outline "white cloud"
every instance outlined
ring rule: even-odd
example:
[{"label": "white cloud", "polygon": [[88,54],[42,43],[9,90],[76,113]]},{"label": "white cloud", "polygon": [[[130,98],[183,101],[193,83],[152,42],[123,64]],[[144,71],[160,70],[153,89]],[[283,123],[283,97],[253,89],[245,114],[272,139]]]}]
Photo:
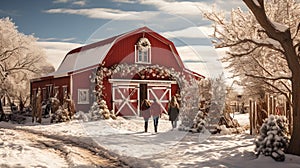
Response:
[{"label": "white cloud", "polygon": [[[146,20],[151,18],[151,14],[161,12],[173,15],[178,15],[182,17],[186,17],[190,19],[201,19],[202,15],[202,11],[206,11],[209,9],[213,9],[213,5],[215,9],[221,9],[227,11],[227,12],[234,8],[241,5],[243,9],[245,6],[242,2],[230,1],[219,0],[209,1],[196,2],[186,1],[154,0],[112,0],[113,2],[118,3],[125,3],[132,4],[136,3],[138,5],[146,5],[151,6],[156,8],[158,10],[148,11],[127,11],[118,9],[104,8],[93,8],[77,9],[65,8],[51,9],[44,11],[47,13],[60,13],[69,14],[82,15],[90,18],[105,19],[115,19],[122,18],[122,20]],[[69,2],[73,4],[83,6],[86,4],[86,0],[55,0],[54,3],[65,3]],[[142,18],[139,16],[144,13],[144,17],[148,14],[150,14],[148,18]]]},{"label": "white cloud", "polygon": [[82,0],[78,0],[80,1],[74,1],[72,4],[81,6],[85,6],[86,5],[86,1]]},{"label": "white cloud", "polygon": [[76,48],[82,46],[82,44],[65,42],[51,42],[39,41],[37,42],[39,46],[45,49],[48,62],[50,63],[57,69],[60,64],[64,58],[67,53],[71,50]]},{"label": "white cloud", "polygon": [[205,34],[206,37],[208,37],[212,35],[213,35],[214,31],[214,29],[210,26],[199,26],[201,27],[197,27],[201,30],[201,32]]},{"label": "white cloud", "polygon": [[173,38],[171,37],[182,38],[208,38],[208,35],[211,35],[213,33],[213,29],[209,27],[202,26],[200,27],[190,27],[183,29],[175,31],[173,31],[165,32],[160,35],[162,35],[167,38]]},{"label": "white cloud", "polygon": [[235,1],[221,0],[208,0],[200,2],[183,1],[179,1],[173,0],[175,1],[165,0],[151,0],[153,1],[147,0],[140,0],[139,2],[142,4],[155,6],[158,10],[166,12],[166,13],[183,15],[187,16],[188,15],[197,16],[201,16],[201,11],[205,11],[208,9],[212,9],[213,7],[218,10],[221,10],[229,12],[233,8],[241,7],[242,9],[246,9],[246,5],[241,1],[233,0]]},{"label": "white cloud", "polygon": [[215,49],[211,46],[204,46],[196,45],[194,46],[186,46],[178,47],[176,48],[182,60],[185,64],[187,68],[207,77],[216,77],[223,72],[223,68],[222,64],[219,60],[219,56]]},{"label": "white cloud", "polygon": [[[50,13],[61,13],[70,14],[81,15],[86,16],[90,18],[107,19],[116,19],[121,18],[124,20],[143,20],[153,16],[157,14],[149,12],[146,16],[145,12],[129,11],[124,11],[116,9],[100,8],[80,9],[73,9],[63,8],[59,8],[57,9],[50,9],[43,12]],[[145,17],[140,17],[142,15]]]},{"label": "white cloud", "polygon": [[70,38],[62,38],[64,39],[58,38],[39,38],[39,41],[61,41],[66,42],[76,40],[76,38],[72,37]]},{"label": "white cloud", "polygon": [[2,14],[12,16],[22,16],[18,13],[20,12],[16,10],[4,10],[0,9],[0,14]]},{"label": "white cloud", "polygon": [[178,2],[174,1],[158,0],[153,1],[145,0],[141,0],[140,3],[143,4],[147,5],[151,5],[155,6],[158,10],[171,14],[188,15],[198,16],[201,17],[201,10],[209,8],[212,6],[202,2],[192,2],[186,1]]},{"label": "white cloud", "polygon": [[124,3],[128,3],[131,4],[136,3],[136,0],[111,0],[114,2]]},{"label": "white cloud", "polygon": [[69,0],[54,0],[53,3],[65,3],[69,2]]}]

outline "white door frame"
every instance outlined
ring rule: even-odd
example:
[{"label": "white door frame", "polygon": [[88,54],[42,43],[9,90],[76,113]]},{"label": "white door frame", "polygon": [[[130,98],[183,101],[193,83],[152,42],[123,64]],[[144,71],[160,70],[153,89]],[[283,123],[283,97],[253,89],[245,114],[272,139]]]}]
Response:
[{"label": "white door frame", "polygon": [[[154,97],[157,102],[166,114],[168,113],[166,108],[165,107],[162,103],[168,103],[171,99],[171,83],[169,84],[154,84],[150,83],[147,88],[148,93],[147,96],[148,94],[148,99],[150,99],[150,94]],[[156,96],[155,90],[159,90],[157,89],[165,89],[164,93],[159,97],[158,96],[157,94]],[[163,98],[167,95],[166,94],[170,95],[168,96],[168,100],[166,100]],[[152,104],[153,102],[153,100],[149,100],[151,101]]]},{"label": "white door frame", "polygon": [[[112,90],[112,99],[113,105],[112,103],[113,109],[113,110],[115,113],[115,115],[118,115],[125,106],[128,106],[131,111],[134,115],[138,115],[139,113],[139,99],[138,101],[139,95],[139,85],[137,84],[133,85],[133,84],[128,85],[124,85],[113,83]],[[122,93],[120,89],[134,89],[128,94],[130,95],[126,96]],[[119,107],[118,111],[115,111],[115,107],[116,103],[120,103],[120,107]],[[116,93],[117,91],[121,97],[121,99],[115,99]],[[137,99],[130,99],[133,94],[134,94],[137,93]],[[131,104],[135,102],[137,103],[137,107],[136,108]]]},{"label": "white door frame", "polygon": [[[116,115],[120,113],[120,110],[126,105],[129,107],[133,114],[134,114],[139,117],[140,111],[140,101],[142,100],[139,100],[140,96],[140,84],[147,84],[147,97],[149,100],[149,94],[153,95],[156,100],[158,100],[159,105],[161,106],[165,113],[167,113],[167,111],[163,105],[162,103],[168,103],[171,98],[171,84],[176,84],[176,81],[156,80],[139,80],[119,79],[109,79],[109,81],[112,85],[112,103],[113,111],[114,111]],[[128,88],[134,89],[127,97],[119,90],[122,88]],[[154,89],[166,89],[164,92],[162,96],[158,97],[155,93]],[[130,100],[131,95],[135,93],[136,91],[137,93],[137,99],[135,100]],[[115,111],[115,103],[121,103],[120,107],[116,113]],[[115,99],[116,93],[117,92],[121,95],[121,99]],[[163,99],[168,92],[169,94],[169,100],[163,100]],[[137,105],[136,109],[131,105],[136,101]],[[153,99],[149,101],[153,102]]]}]

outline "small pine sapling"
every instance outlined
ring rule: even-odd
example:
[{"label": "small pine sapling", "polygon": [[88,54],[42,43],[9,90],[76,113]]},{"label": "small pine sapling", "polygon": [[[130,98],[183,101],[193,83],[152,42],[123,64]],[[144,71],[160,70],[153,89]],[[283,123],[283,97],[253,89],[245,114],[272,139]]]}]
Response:
[{"label": "small pine sapling", "polygon": [[284,161],[285,159],[284,151],[285,151],[288,145],[289,141],[287,134],[288,128],[287,130],[286,118],[283,116],[271,115],[266,119],[265,119],[260,130],[260,134],[255,141],[256,148],[255,149],[258,155],[262,154],[266,156],[271,156],[274,160],[279,161]]}]

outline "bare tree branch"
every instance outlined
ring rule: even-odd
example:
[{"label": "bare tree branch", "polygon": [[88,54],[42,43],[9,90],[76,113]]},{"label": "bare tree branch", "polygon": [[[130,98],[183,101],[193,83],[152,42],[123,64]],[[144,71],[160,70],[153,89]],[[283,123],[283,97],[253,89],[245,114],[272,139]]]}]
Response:
[{"label": "bare tree branch", "polygon": [[257,49],[261,47],[262,46],[255,46],[255,47],[251,49],[246,52],[241,53],[227,52],[229,54],[233,56],[234,57],[240,57],[248,55],[255,51]]},{"label": "bare tree branch", "polygon": [[300,24],[299,22],[295,33],[292,38],[293,40],[297,37],[298,33],[300,30]]},{"label": "bare tree branch", "polygon": [[[13,49],[4,51],[4,52],[0,54],[0,58],[2,58],[0,60],[1,62],[7,59],[18,50],[23,49],[28,49],[22,46],[18,46],[20,47],[17,47]],[[10,55],[7,55],[8,54]]]},{"label": "bare tree branch", "polygon": [[257,20],[264,29],[265,29],[268,36],[276,40],[280,43],[284,50],[283,54],[284,54],[287,60],[289,68],[291,69],[291,71],[297,74],[300,74],[300,68],[299,61],[297,57],[293,57],[297,54],[296,53],[294,49],[293,44],[291,37],[290,29],[288,28],[283,31],[278,30],[275,26],[269,19],[266,15],[265,10],[263,5],[264,1],[260,0],[260,6],[257,6],[253,0],[243,0],[253,13]]},{"label": "bare tree branch", "polygon": [[243,43],[248,43],[248,42],[252,43],[261,47],[264,46],[262,47],[267,47],[276,51],[281,52],[279,53],[284,53],[284,51],[282,49],[276,48],[273,44],[269,43],[263,43],[256,41],[252,39],[241,39],[233,43],[227,44],[229,43],[224,43],[214,46],[217,48],[231,47],[236,46]]},{"label": "bare tree branch", "polygon": [[272,77],[259,76],[251,74],[245,74],[246,76],[255,78],[260,79],[273,81],[285,79],[286,80],[291,80],[291,77],[284,76],[276,77],[270,78]]},{"label": "bare tree branch", "polygon": [[274,85],[268,82],[269,81],[264,81],[264,83],[276,90],[281,94],[285,96],[290,104],[292,105],[292,101],[291,103],[288,93],[287,95],[287,92],[283,91]]}]

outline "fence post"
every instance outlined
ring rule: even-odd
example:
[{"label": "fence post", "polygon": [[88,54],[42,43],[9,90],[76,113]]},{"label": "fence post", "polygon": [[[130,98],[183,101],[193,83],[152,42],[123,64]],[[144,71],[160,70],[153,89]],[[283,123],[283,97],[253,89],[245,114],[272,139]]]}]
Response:
[{"label": "fence post", "polygon": [[[289,117],[290,115],[289,123],[290,129],[289,127],[290,131],[290,134],[292,134],[293,130],[293,108],[291,104],[289,105],[290,109],[290,110],[289,114],[290,112]],[[293,96],[292,98],[292,94],[289,94],[290,102],[292,102]]]},{"label": "fence post", "polygon": [[271,96],[271,112],[270,113],[271,115],[274,114],[274,98],[275,97]]},{"label": "fence post", "polygon": [[258,102],[254,101],[254,109],[253,122],[254,131],[255,135],[257,132],[257,113],[258,115],[257,110],[257,103]]},{"label": "fence post", "polygon": [[287,118],[286,104],[286,100],[285,99],[287,98],[284,97],[283,96],[281,101],[283,105],[283,115]]},{"label": "fence post", "polygon": [[253,129],[252,131],[253,127],[253,123],[252,122],[253,118],[252,114],[253,112],[252,103],[253,103],[251,99],[249,101],[249,112],[250,126],[250,135],[253,135]]},{"label": "fence post", "polygon": [[269,117],[270,113],[270,96],[268,92],[266,95],[267,111],[267,117]]}]

